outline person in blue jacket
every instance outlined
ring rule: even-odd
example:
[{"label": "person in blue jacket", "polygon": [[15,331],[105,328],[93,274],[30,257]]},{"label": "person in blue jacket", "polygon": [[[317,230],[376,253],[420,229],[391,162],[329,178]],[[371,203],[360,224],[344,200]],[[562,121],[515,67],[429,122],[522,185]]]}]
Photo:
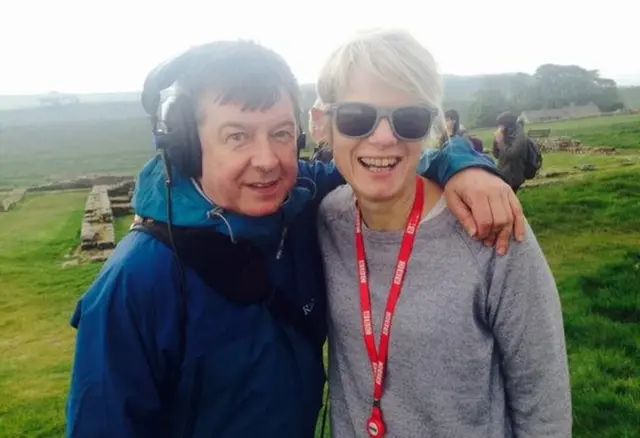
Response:
[{"label": "person in blue jacket", "polygon": [[[319,203],[328,192],[344,182],[333,164],[298,162],[297,157],[300,107],[297,82],[285,61],[275,53],[252,42],[222,41],[196,47],[155,69],[146,80],[142,100],[154,126],[154,141],[160,153],[145,165],[138,177],[132,206],[143,220],[122,240],[76,308],[72,322],[78,333],[67,412],[67,438],[247,437],[313,437],[325,380],[322,351],[326,336],[326,304],[324,280],[316,233],[316,216]],[[498,230],[510,237],[515,213],[516,235],[522,224],[519,204],[488,162],[463,145],[451,145],[422,161],[429,176],[445,185],[473,234],[495,240]],[[471,212],[461,199],[475,206]]]}]

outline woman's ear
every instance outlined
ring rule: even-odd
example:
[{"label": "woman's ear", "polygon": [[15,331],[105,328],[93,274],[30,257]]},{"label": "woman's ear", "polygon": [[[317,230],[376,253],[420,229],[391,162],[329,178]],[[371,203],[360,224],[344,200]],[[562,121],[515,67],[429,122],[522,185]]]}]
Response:
[{"label": "woman's ear", "polygon": [[325,111],[319,108],[312,108],[310,111],[310,118],[309,123],[310,129],[310,133],[313,139],[317,143],[324,142],[328,141],[329,134],[328,130],[329,124],[328,122],[329,118]]}]

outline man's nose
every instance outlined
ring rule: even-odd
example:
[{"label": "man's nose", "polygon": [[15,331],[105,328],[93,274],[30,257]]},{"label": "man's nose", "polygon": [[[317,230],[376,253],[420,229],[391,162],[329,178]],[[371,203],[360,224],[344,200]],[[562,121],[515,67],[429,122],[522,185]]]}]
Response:
[{"label": "man's nose", "polygon": [[275,151],[273,146],[269,140],[270,139],[261,137],[256,139],[255,146],[255,151],[252,158],[252,165],[265,171],[270,171],[276,168],[279,163],[279,159]]}]

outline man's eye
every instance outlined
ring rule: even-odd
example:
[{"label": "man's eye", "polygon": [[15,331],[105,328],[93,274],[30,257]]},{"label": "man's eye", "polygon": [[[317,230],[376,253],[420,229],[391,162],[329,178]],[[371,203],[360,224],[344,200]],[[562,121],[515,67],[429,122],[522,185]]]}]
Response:
[{"label": "man's eye", "polygon": [[293,134],[291,132],[283,130],[284,131],[276,131],[278,132],[274,133],[274,137],[279,140],[288,140],[292,138],[293,138]]},{"label": "man's eye", "polygon": [[247,135],[243,132],[236,132],[238,133],[233,133],[227,136],[226,138],[226,142],[236,143],[240,143],[246,140]]}]

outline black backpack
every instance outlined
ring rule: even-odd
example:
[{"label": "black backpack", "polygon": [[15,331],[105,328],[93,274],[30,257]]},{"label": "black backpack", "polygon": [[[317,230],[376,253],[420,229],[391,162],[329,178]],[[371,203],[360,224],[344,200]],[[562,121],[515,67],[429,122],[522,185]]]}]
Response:
[{"label": "black backpack", "polygon": [[525,179],[531,179],[535,177],[542,166],[543,159],[542,154],[538,145],[536,141],[530,138],[527,138],[527,155],[525,163],[524,173]]}]

